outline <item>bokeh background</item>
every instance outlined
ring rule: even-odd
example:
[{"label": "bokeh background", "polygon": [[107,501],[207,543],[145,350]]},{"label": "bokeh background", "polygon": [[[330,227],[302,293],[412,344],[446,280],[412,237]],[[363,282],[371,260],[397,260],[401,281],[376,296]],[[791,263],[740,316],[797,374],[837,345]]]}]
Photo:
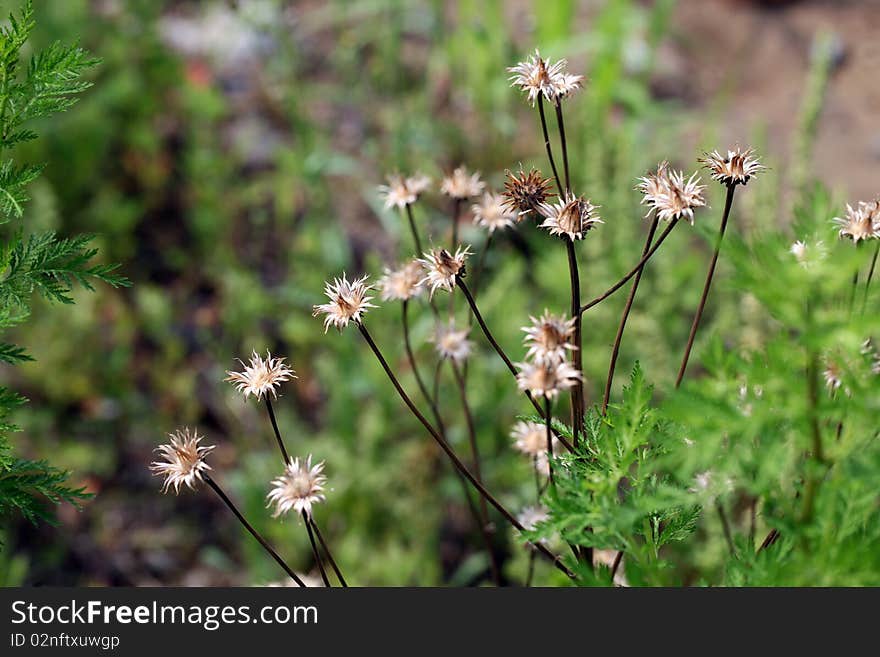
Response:
[{"label": "bokeh background", "polygon": [[[263,502],[279,464],[262,407],[243,401],[222,377],[254,348],[286,356],[299,375],[275,406],[291,452],[326,460],[332,490],[317,516],[348,579],[357,585],[471,584],[487,566],[455,478],[421,428],[407,415],[354,332],[325,334],[310,308],[320,300],[324,278],[343,272],[380,274],[384,266],[412,253],[407,228],[396,213],[384,210],[375,190],[388,172],[421,170],[435,178],[464,162],[497,189],[507,167],[545,165],[537,117],[509,85],[505,69],[536,48],[588,76],[587,88],[566,105],[575,186],[599,204],[606,223],[582,245],[585,297],[600,292],[637,260],[645,228],[634,179],[663,158],[692,171],[700,149],[754,144],[772,170],[739,196],[735,222],[741,230],[788,221],[793,197],[814,177],[825,181],[841,200],[871,199],[878,193],[880,4],[874,0],[568,0],[544,1],[268,0],[215,1],[71,0],[38,3],[37,45],[76,38],[102,60],[91,89],[74,109],[40,127],[42,138],[19,151],[24,160],[49,162],[43,177],[33,185],[27,227],[99,234],[102,260],[120,263],[133,288],[77,295],[77,306],[63,311],[40,303],[17,338],[37,359],[0,376],[32,400],[17,418],[19,451],[69,469],[95,496],[79,511],[63,505],[55,528],[12,521],[3,528],[0,580],[4,585],[259,585],[279,579],[276,567],[207,492],[162,496],[147,468],[153,447],[178,426],[196,426],[219,446],[211,461],[221,482],[297,570],[312,568],[305,531],[296,521],[273,522]],[[692,231],[677,231],[647,272],[623,347],[619,374],[638,358],[660,392],[670,385],[696,300],[721,202],[712,187],[713,202]],[[530,313],[567,307],[565,254],[532,227],[496,239],[479,301],[502,343],[520,356],[518,332]],[[526,409],[504,370],[475,333],[479,347],[469,371],[469,389],[486,461],[483,474],[505,502],[518,509],[532,496],[530,466],[510,449],[509,428]],[[724,260],[703,335],[723,332],[734,346],[759,344],[764,326],[753,299],[724,288]],[[597,398],[623,297],[597,308],[586,326],[587,395]],[[400,346],[399,308],[390,306],[370,313],[371,328],[413,391]],[[417,221],[439,243],[448,227],[449,202],[434,192],[417,209]],[[512,581],[526,571],[528,558],[517,539],[502,532],[498,545]],[[446,381],[442,399],[453,441],[464,446],[464,428],[454,389]],[[421,356],[431,363],[430,317],[421,309],[414,330]],[[486,236],[468,225],[463,239],[479,248]],[[545,565],[535,581],[558,581]],[[699,373],[699,340],[692,368]]]}]

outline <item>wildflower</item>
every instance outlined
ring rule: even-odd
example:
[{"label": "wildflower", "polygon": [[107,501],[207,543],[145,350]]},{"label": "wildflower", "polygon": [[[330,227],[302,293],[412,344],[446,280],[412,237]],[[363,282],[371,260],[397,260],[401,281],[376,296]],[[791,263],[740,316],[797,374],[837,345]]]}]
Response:
[{"label": "wildflower", "polygon": [[533,395],[552,399],[558,396],[559,392],[573,387],[582,377],[581,373],[565,362],[553,363],[526,363],[517,363],[520,370],[517,376],[518,387],[522,390],[528,392]]},{"label": "wildflower", "polygon": [[475,223],[488,230],[490,234],[497,230],[503,229],[513,225],[518,215],[508,210],[504,203],[502,196],[489,192],[484,193],[480,202],[472,206],[472,210]]},{"label": "wildflower", "polygon": [[433,339],[435,345],[438,353],[442,358],[450,360],[457,364],[463,363],[467,359],[471,352],[473,344],[467,339],[468,329],[456,330],[454,324],[451,320],[447,326],[438,326],[436,333]]},{"label": "wildflower", "polygon": [[689,179],[685,180],[683,172],[670,170],[668,163],[664,161],[658,165],[657,171],[641,178],[637,190],[644,195],[642,204],[649,205],[648,216],[654,211],[658,219],[668,221],[684,217],[693,225],[694,217],[694,208],[705,206],[705,201],[702,195],[705,186],[700,185],[700,180],[695,172]]},{"label": "wildflower", "polygon": [[540,362],[553,363],[565,361],[567,352],[576,348],[570,341],[575,329],[575,319],[567,319],[563,316],[553,316],[547,310],[538,318],[530,317],[531,325],[521,329],[526,335],[525,341],[529,348],[525,358],[532,358]]},{"label": "wildflower", "polygon": [[859,202],[855,209],[848,204],[845,218],[833,218],[833,223],[839,227],[839,237],[849,237],[855,244],[862,240],[880,238],[880,199],[870,202]]},{"label": "wildflower", "polygon": [[265,395],[271,392],[273,398],[277,398],[277,386],[291,378],[297,378],[293,370],[283,363],[284,358],[273,358],[267,350],[267,359],[262,359],[254,349],[250,362],[246,365],[239,359],[244,371],[240,372],[228,371],[226,381],[233,382],[240,392],[244,394],[246,400],[250,395],[254,395],[259,402]]},{"label": "wildflower", "polygon": [[540,206],[540,213],[546,218],[540,226],[548,229],[552,235],[564,235],[573,241],[577,239],[583,239],[586,233],[597,224],[604,223],[595,213],[597,206],[592,205],[589,200],[568,193],[555,204],[549,204],[545,203]]},{"label": "wildflower", "polygon": [[538,525],[549,520],[549,511],[542,505],[525,507],[517,516],[517,520],[523,528],[528,531],[532,531],[536,529]]},{"label": "wildflower", "polygon": [[826,250],[822,241],[818,241],[812,246],[803,241],[799,240],[792,244],[789,250],[799,264],[808,269],[826,256]]},{"label": "wildflower", "polygon": [[505,190],[503,194],[503,203],[508,212],[516,214],[519,220],[525,215],[531,212],[538,212],[541,206],[545,204],[548,198],[554,195],[550,190],[552,182],[550,178],[544,178],[540,171],[532,168],[527,174],[521,168],[517,175],[510,171],[506,171]]},{"label": "wildflower", "polygon": [[442,180],[441,187],[441,192],[446,195],[454,199],[463,200],[477,196],[483,191],[485,184],[480,178],[479,172],[469,173],[466,167],[462,165],[458,167],[449,175]]},{"label": "wildflower", "polygon": [[277,517],[288,512],[292,509],[310,518],[312,511],[312,505],[325,501],[324,488],[327,478],[323,475],[324,461],[312,466],[312,458],[310,454],[306,460],[291,457],[283,474],[271,482],[272,488],[267,497],[270,506],[275,505],[273,517]]},{"label": "wildflower", "polygon": [[154,475],[166,477],[161,492],[167,492],[172,485],[177,495],[182,483],[191,489],[195,489],[195,483],[203,481],[203,473],[211,469],[204,459],[207,454],[216,447],[207,445],[203,446],[198,445],[204,437],[198,435],[197,431],[184,428],[169,435],[170,443],[160,445],[156,450],[164,460],[152,462],[150,468]]},{"label": "wildflower", "polygon": [[317,317],[321,313],[327,314],[324,320],[325,334],[331,325],[341,330],[351,321],[358,323],[367,309],[377,307],[370,302],[374,298],[368,295],[369,291],[373,289],[371,285],[366,285],[367,276],[349,282],[343,272],[342,278],[335,278],[332,284],[328,282],[325,285],[325,295],[331,300],[327,303],[313,306],[313,316]]},{"label": "wildflower", "polygon": [[422,279],[422,268],[417,260],[411,260],[394,270],[386,269],[383,277],[379,280],[378,285],[381,290],[381,298],[386,301],[400,300],[405,301],[418,296],[423,292]]},{"label": "wildflower", "polygon": [[514,446],[517,450],[530,457],[535,457],[546,453],[547,446],[546,433],[546,427],[542,424],[534,422],[519,421],[513,428],[510,435],[514,440]]},{"label": "wildflower", "polygon": [[[550,473],[550,466],[546,446],[546,438],[545,436],[544,449],[534,457],[534,466],[538,474],[544,477],[549,477]],[[559,453],[559,448],[560,442],[555,436],[551,440],[551,452],[554,456]]]},{"label": "wildflower", "polygon": [[458,248],[454,256],[445,249],[436,249],[425,253],[423,258],[418,261],[424,268],[427,274],[422,280],[422,284],[427,282],[430,286],[430,296],[433,297],[434,292],[438,289],[444,289],[451,292],[455,286],[457,277],[464,276],[466,259],[470,254],[469,247]]},{"label": "wildflower", "polygon": [[823,374],[824,382],[830,393],[834,394],[841,386],[843,373],[840,367],[836,362],[830,359],[826,359]]},{"label": "wildflower", "polygon": [[387,176],[388,184],[379,186],[379,193],[384,199],[384,205],[387,210],[393,207],[401,209],[416,202],[420,195],[430,186],[430,178],[421,174],[405,177],[398,174]]},{"label": "wildflower", "polygon": [[734,151],[728,150],[726,157],[720,154],[717,150],[705,154],[698,161],[711,172],[711,177],[715,180],[726,185],[746,184],[750,178],[762,172],[766,169],[754,155],[754,149],[741,150],[738,146]]},{"label": "wildflower", "polygon": [[565,71],[567,60],[563,59],[553,63],[542,58],[537,49],[534,55],[530,55],[527,60],[507,69],[510,74],[511,86],[518,87],[527,94],[527,99],[533,107],[541,95],[550,102],[557,102],[563,98],[569,96],[582,86],[583,76],[570,74]]}]

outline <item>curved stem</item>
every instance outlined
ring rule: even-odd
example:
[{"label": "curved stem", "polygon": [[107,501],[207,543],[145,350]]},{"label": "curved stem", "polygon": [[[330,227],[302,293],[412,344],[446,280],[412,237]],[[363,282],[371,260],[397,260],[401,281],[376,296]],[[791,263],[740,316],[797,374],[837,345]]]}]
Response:
[{"label": "curved stem", "polygon": [[408,220],[417,254],[421,257],[423,252],[421,242],[418,233],[410,204],[406,204],[405,207]]},{"label": "curved stem", "polygon": [[402,303],[402,319],[405,349],[410,366],[420,391],[431,409],[433,415],[438,428],[440,432],[445,434],[445,428],[434,397],[430,395],[426,385],[420,373],[411,345],[408,315],[409,302],[405,299]]},{"label": "curved stem", "polygon": [[286,563],[269,544],[250,524],[240,512],[234,504],[210,476],[205,475],[204,480],[209,486],[220,498],[245,528],[258,542],[264,549],[300,587],[307,587],[303,581]]},{"label": "curved stem", "polygon": [[325,587],[330,588],[331,586],[330,582],[324,567],[323,560],[317,547],[310,519],[307,513],[303,511],[302,516],[305,524],[315,560],[318,566]]},{"label": "curved stem", "polygon": [[322,548],[328,559],[332,568],[342,587],[347,588],[348,586],[327,544],[322,535],[316,522],[311,518],[309,519],[312,528]]},{"label": "curved stem", "polygon": [[[404,390],[385,359],[363,322],[355,322],[360,332],[382,367],[396,391],[404,403],[437,443],[459,471],[482,496],[516,529],[524,532],[524,527],[474,476],[455,453],[451,446],[439,434],[418,409]],[[551,560],[557,568],[571,578],[575,578],[574,573],[563,564],[559,556],[555,555],[542,545],[538,547],[544,556]]]},{"label": "curved stem", "polygon": [[726,512],[720,501],[716,501],[716,509],[720,519],[722,526],[724,537],[731,555],[736,557],[736,552],[735,545]]},{"label": "curved stem", "polygon": [[595,298],[581,307],[579,312],[583,313],[600,303],[613,294],[624,285],[635,275],[654,254],[678,222],[678,219],[673,219],[654,245],[636,264],[628,273],[610,288],[601,295]]},{"label": "curved stem", "polygon": [[559,192],[560,196],[563,196],[563,188],[556,166],[552,151],[547,125],[543,103],[543,95],[538,95],[538,107],[545,146],[546,151],[549,161]]},{"label": "curved stem", "polygon": [[[614,375],[625,326],[633,304],[644,268],[644,263],[638,270],[625,305],[618,328],[613,347],[603,398],[601,414],[605,416],[609,404]],[[656,229],[658,225],[658,220],[655,216],[650,228],[645,244],[642,255],[644,256],[650,249]]]},{"label": "curved stem", "polygon": [[278,446],[286,466],[290,461],[288,453],[284,445],[278,426],[271,401],[267,394],[265,397],[266,406],[268,413]]},{"label": "curved stem", "polygon": [[724,210],[714,252],[707,275],[703,290],[691,328],[688,340],[675,384],[676,389],[680,386],[687,368],[689,358],[700,322],[706,303],[720,252],[721,246],[728,220],[736,187],[736,184],[728,184],[727,193]]},{"label": "curved stem", "polygon": [[561,102],[559,98],[554,103],[562,151],[565,182],[565,191],[570,194],[571,190],[567,145]]},{"label": "curved stem", "polygon": [[862,314],[864,314],[867,307],[869,296],[869,291],[870,287],[878,260],[878,256],[880,256],[880,240],[875,250],[865,285],[862,307]]},{"label": "curved stem", "polygon": [[[568,259],[570,278],[571,300],[571,314],[575,321],[573,343],[575,348],[572,354],[573,365],[577,372],[582,373],[583,368],[582,345],[582,316],[579,312],[580,302],[580,281],[578,264],[573,240],[564,238]],[[573,443],[576,448],[579,442],[579,438],[583,431],[584,402],[583,395],[583,380],[582,375],[572,387],[571,394]]]}]

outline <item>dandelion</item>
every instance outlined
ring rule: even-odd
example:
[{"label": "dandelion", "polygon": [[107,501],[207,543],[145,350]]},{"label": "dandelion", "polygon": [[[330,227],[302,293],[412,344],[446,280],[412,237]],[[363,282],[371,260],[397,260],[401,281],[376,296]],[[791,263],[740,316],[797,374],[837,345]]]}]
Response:
[{"label": "dandelion", "polygon": [[525,215],[531,212],[538,212],[547,199],[555,195],[550,191],[553,180],[544,177],[537,169],[531,169],[527,174],[521,169],[517,174],[506,171],[505,189],[502,196],[504,206],[509,213],[515,213],[519,221]]},{"label": "dandelion", "polygon": [[216,447],[211,445],[199,446],[203,437],[198,435],[197,431],[185,428],[169,434],[170,442],[159,446],[156,450],[162,459],[151,463],[150,468],[154,475],[166,477],[161,492],[166,493],[172,486],[177,495],[182,484],[194,489],[196,483],[204,481],[203,474],[212,468],[204,461],[205,456]]},{"label": "dandelion", "polygon": [[709,153],[705,153],[703,158],[698,159],[710,172],[713,179],[726,185],[746,184],[750,178],[762,172],[766,169],[754,155],[754,148],[743,150],[738,147],[734,150],[728,150],[727,155],[723,156],[716,150]]},{"label": "dandelion", "polygon": [[598,224],[604,223],[595,212],[598,206],[594,206],[589,200],[568,193],[555,204],[541,204],[540,213],[546,218],[540,226],[548,229],[551,235],[564,235],[573,241],[579,239],[583,239],[588,231]]},{"label": "dandelion", "polygon": [[374,288],[366,283],[368,276],[349,282],[343,272],[342,278],[335,278],[332,284],[328,282],[325,285],[325,294],[331,302],[313,306],[313,316],[317,317],[321,313],[327,314],[324,320],[325,334],[331,325],[341,330],[352,321],[359,323],[366,310],[377,307],[370,302],[374,298],[367,293]]},{"label": "dandelion", "polygon": [[554,363],[564,361],[568,352],[576,349],[571,340],[575,330],[575,318],[568,319],[563,316],[553,316],[545,309],[545,313],[538,318],[530,317],[531,325],[520,329],[526,334],[525,343],[529,348],[525,358],[533,358],[539,362]]},{"label": "dandelion", "polygon": [[517,375],[518,387],[522,390],[530,393],[535,396],[544,397],[548,399],[554,399],[560,391],[569,389],[582,379],[582,374],[565,362],[553,363],[534,363],[526,362],[516,364],[520,370]]},{"label": "dandelion", "polygon": [[659,220],[669,221],[685,217],[693,226],[694,218],[694,209],[705,205],[703,194],[704,186],[700,185],[700,180],[696,172],[689,179],[685,180],[683,172],[670,170],[668,163],[664,161],[658,165],[657,171],[639,179],[637,190],[644,195],[642,203],[649,206],[648,217],[653,211]]},{"label": "dandelion", "polygon": [[288,463],[283,474],[271,482],[272,488],[267,497],[270,506],[275,505],[273,518],[287,513],[292,509],[299,514],[303,514],[310,519],[312,512],[312,505],[325,501],[324,488],[327,478],[323,473],[324,461],[312,465],[312,457],[310,454],[307,459],[291,458]]},{"label": "dandelion", "polygon": [[486,184],[481,180],[479,172],[470,173],[464,165],[458,167],[449,175],[442,180],[441,187],[441,192],[446,195],[454,199],[463,200],[478,196],[483,190]]},{"label": "dandelion", "polygon": [[297,378],[293,370],[283,363],[284,358],[273,358],[267,350],[267,359],[262,359],[254,349],[250,362],[246,365],[240,358],[239,362],[244,369],[242,372],[226,371],[228,376],[225,380],[233,383],[246,399],[251,395],[255,396],[258,401],[270,392],[277,399],[277,388],[282,383],[292,378]]},{"label": "dandelion", "polygon": [[846,210],[846,216],[842,218],[837,217],[833,219],[833,223],[839,227],[839,236],[842,238],[846,237],[857,243],[861,240],[876,239],[880,238],[880,199],[870,202],[859,202],[855,209],[848,204]]},{"label": "dandelion", "polygon": [[386,268],[384,276],[377,282],[381,292],[381,298],[385,301],[406,301],[420,295],[424,290],[422,283],[423,275],[422,267],[417,260],[411,260],[394,270]]},{"label": "dandelion", "polygon": [[526,60],[508,68],[508,72],[512,74],[509,78],[513,87],[519,87],[521,91],[525,92],[529,103],[534,106],[540,96],[551,102],[556,102],[570,95],[582,86],[583,76],[570,74],[565,71],[567,60],[562,59],[554,63],[542,58],[537,49],[534,55],[530,55]]},{"label": "dandelion", "polygon": [[473,205],[471,209],[474,217],[474,223],[488,230],[490,234],[497,230],[503,229],[512,226],[519,215],[512,212],[507,208],[501,195],[496,194],[489,192],[483,194],[479,203]]},{"label": "dandelion", "polygon": [[455,287],[457,277],[464,277],[466,260],[470,253],[469,246],[457,248],[455,256],[445,249],[436,249],[425,253],[423,258],[418,261],[424,268],[427,274],[422,280],[420,284],[429,284],[431,298],[437,289],[444,289],[451,292]]},{"label": "dandelion", "polygon": [[451,321],[445,326],[438,326],[436,333],[433,339],[436,349],[441,358],[451,360],[457,364],[463,363],[469,356],[472,349],[473,343],[467,339],[468,329],[456,330],[454,323]]},{"label": "dandelion", "polygon": [[387,176],[388,185],[380,185],[378,189],[380,194],[384,199],[384,205],[387,210],[394,207],[401,209],[416,202],[421,194],[430,186],[430,178],[421,174],[407,177],[397,174]]}]

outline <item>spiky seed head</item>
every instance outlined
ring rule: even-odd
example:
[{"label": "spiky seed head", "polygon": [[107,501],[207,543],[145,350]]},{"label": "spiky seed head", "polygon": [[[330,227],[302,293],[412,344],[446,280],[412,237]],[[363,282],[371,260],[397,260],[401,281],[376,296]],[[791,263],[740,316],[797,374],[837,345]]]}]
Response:
[{"label": "spiky seed head", "polygon": [[519,421],[513,427],[510,434],[514,442],[515,449],[530,457],[536,457],[542,453],[546,452],[546,429],[545,425],[535,422],[527,421]]},{"label": "spiky seed head", "polygon": [[859,202],[855,208],[847,204],[845,217],[837,217],[832,220],[837,227],[840,238],[850,238],[856,245],[859,241],[880,238],[880,199],[869,202]]},{"label": "spiky seed head", "polygon": [[444,359],[450,360],[457,364],[463,363],[469,356],[472,350],[473,343],[467,339],[469,331],[468,329],[457,330],[453,321],[449,321],[446,325],[438,325],[434,336],[432,340],[440,357]]},{"label": "spiky seed head", "polygon": [[517,213],[510,211],[504,203],[504,198],[500,195],[485,191],[479,203],[472,205],[472,210],[474,223],[488,230],[490,234],[502,229],[512,226],[518,217]]},{"label": "spiky seed head", "polygon": [[516,364],[519,369],[517,376],[518,387],[522,390],[530,393],[535,396],[550,399],[555,398],[561,391],[569,389],[582,379],[581,373],[566,362],[552,363],[526,362]]},{"label": "spiky seed head", "polygon": [[205,456],[216,447],[212,445],[199,445],[203,438],[195,429],[184,428],[169,434],[169,443],[159,445],[155,451],[159,453],[161,459],[151,463],[150,469],[154,475],[166,477],[161,491],[166,494],[173,486],[175,494],[179,493],[181,485],[185,485],[194,490],[196,483],[201,483],[205,472],[212,469],[204,460]]},{"label": "spiky seed head", "polygon": [[551,314],[545,309],[544,314],[537,318],[529,316],[532,324],[521,329],[526,335],[524,340],[528,348],[526,358],[541,362],[554,363],[566,360],[567,352],[577,349],[571,342],[575,327],[575,319],[569,319],[564,316],[556,316]]},{"label": "spiky seed head", "polygon": [[649,205],[648,216],[656,212],[657,219],[668,221],[684,217],[693,225],[695,208],[705,206],[705,200],[703,196],[704,186],[700,185],[700,180],[696,172],[686,181],[683,172],[671,170],[668,163],[664,161],[659,164],[656,172],[650,173],[640,179],[636,189],[643,194],[642,204]]},{"label": "spiky seed head", "polygon": [[571,240],[583,239],[587,233],[598,224],[604,223],[596,213],[598,206],[594,206],[589,200],[568,193],[554,204],[543,203],[538,210],[545,218],[541,226],[548,229],[551,235],[564,236]]},{"label": "spiky seed head", "polygon": [[394,207],[401,209],[416,202],[422,193],[427,190],[430,185],[430,178],[418,173],[412,176],[406,177],[399,174],[392,174],[387,177],[387,184],[378,186],[379,195],[384,199],[384,205],[387,210]]},{"label": "spiky seed head", "polygon": [[429,285],[431,298],[437,289],[444,289],[451,292],[455,288],[457,277],[464,277],[466,270],[466,260],[470,253],[469,246],[457,248],[455,255],[442,248],[432,250],[423,254],[423,258],[418,261],[424,268],[426,274],[420,283]]},{"label": "spiky seed head", "polygon": [[275,506],[273,518],[288,513],[292,508],[296,513],[311,517],[312,506],[325,500],[324,490],[327,479],[323,473],[324,461],[312,465],[312,456],[310,455],[305,459],[291,457],[283,473],[271,482],[272,488],[267,496],[268,506]]},{"label": "spiky seed head", "polygon": [[384,276],[377,282],[381,292],[381,299],[387,301],[405,301],[420,296],[424,290],[422,283],[423,275],[422,267],[417,260],[410,260],[394,270],[385,268]]},{"label": "spiky seed head", "polygon": [[766,169],[755,155],[753,148],[743,149],[737,147],[733,150],[728,150],[726,156],[715,150],[710,153],[705,153],[703,157],[698,159],[709,172],[713,179],[725,185],[734,185],[738,184],[745,185],[753,177],[761,173]]},{"label": "spiky seed head", "polygon": [[551,192],[552,180],[544,177],[537,169],[532,168],[527,174],[521,169],[516,174],[507,169],[505,187],[503,194],[503,204],[508,212],[517,215],[518,222],[526,215],[533,212],[538,213],[547,200],[556,195]]},{"label": "spiky seed head", "polygon": [[225,380],[233,383],[246,399],[251,395],[255,396],[258,401],[268,394],[272,394],[273,398],[277,398],[277,388],[282,383],[292,378],[297,378],[293,370],[286,365],[283,357],[273,358],[268,350],[266,359],[261,358],[254,349],[248,365],[239,359],[243,372],[226,371],[227,376]]},{"label": "spiky seed head", "polygon": [[351,321],[360,322],[366,310],[377,307],[369,302],[375,297],[367,295],[374,287],[366,284],[367,276],[349,282],[344,272],[341,278],[335,278],[333,282],[325,282],[325,295],[329,298],[329,303],[314,305],[313,310],[313,317],[323,313],[327,316],[323,319],[325,334],[331,325],[342,331]]},{"label": "spiky seed head", "polygon": [[440,192],[454,199],[464,200],[478,196],[485,189],[485,184],[481,179],[479,171],[471,174],[466,167],[463,165],[454,169],[452,173],[442,179]]},{"label": "spiky seed head", "polygon": [[541,95],[550,102],[557,102],[572,94],[583,85],[583,76],[566,73],[567,60],[563,59],[554,63],[542,58],[537,48],[534,55],[529,55],[526,60],[518,63],[514,66],[507,69],[511,75],[509,79],[512,87],[517,87],[526,94],[528,101],[533,107]]}]

